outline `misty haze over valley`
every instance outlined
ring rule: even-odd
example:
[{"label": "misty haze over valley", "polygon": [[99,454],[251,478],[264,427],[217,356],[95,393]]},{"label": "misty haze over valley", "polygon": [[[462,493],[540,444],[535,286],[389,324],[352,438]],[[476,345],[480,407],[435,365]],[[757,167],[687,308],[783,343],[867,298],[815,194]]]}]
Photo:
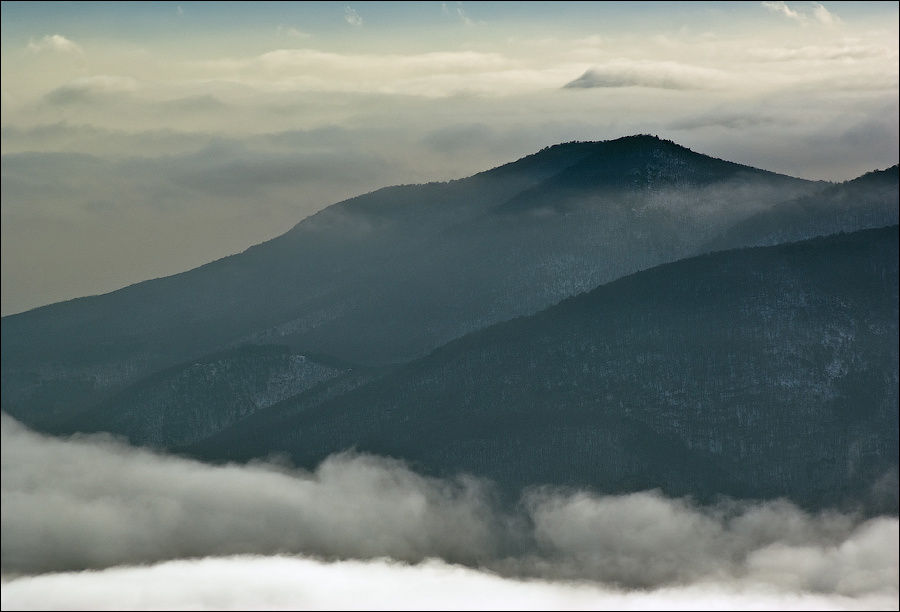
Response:
[{"label": "misty haze over valley", "polygon": [[3,306],[0,373],[2,609],[896,609],[900,604],[900,420],[898,82],[897,6],[781,2],[676,4],[645,10],[632,3],[428,4],[165,4],[85,6],[3,3]]}]

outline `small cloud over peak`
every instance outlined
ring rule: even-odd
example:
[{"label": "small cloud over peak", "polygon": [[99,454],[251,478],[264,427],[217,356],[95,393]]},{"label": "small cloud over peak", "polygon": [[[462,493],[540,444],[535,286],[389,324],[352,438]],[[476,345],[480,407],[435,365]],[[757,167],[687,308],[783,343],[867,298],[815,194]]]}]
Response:
[{"label": "small cloud over peak", "polygon": [[576,79],[566,84],[563,88],[608,88],[641,87],[676,90],[711,89],[721,85],[726,76],[720,71],[672,62],[615,61],[588,70]]},{"label": "small cloud over peak", "polygon": [[792,8],[784,0],[767,1],[761,2],[761,5],[772,12],[779,13],[788,18],[801,23],[817,22],[826,25],[833,25],[839,22],[838,18],[819,2],[812,2],[806,9]]},{"label": "small cloud over peak", "polygon": [[357,11],[348,5],[344,10],[344,18],[347,23],[353,26],[362,26],[364,22],[362,18]]},{"label": "small cloud over peak", "polygon": [[32,39],[28,42],[27,49],[32,52],[51,51],[80,54],[83,53],[82,48],[76,43],[62,35],[57,34],[47,35],[36,41]]},{"label": "small cloud over peak", "polygon": [[584,88],[615,88],[633,86],[649,86],[670,89],[684,89],[685,87],[673,81],[669,82],[658,79],[653,79],[653,84],[647,79],[643,79],[633,74],[629,75],[618,71],[612,71],[600,69],[589,69],[576,79],[565,84],[563,88]]}]

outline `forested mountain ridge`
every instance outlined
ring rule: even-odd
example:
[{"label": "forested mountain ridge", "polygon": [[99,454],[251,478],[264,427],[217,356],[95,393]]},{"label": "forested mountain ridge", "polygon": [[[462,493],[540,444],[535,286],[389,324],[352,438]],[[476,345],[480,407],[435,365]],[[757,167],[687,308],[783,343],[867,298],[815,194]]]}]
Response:
[{"label": "forested mountain ridge", "polygon": [[855,500],[895,512],[898,445],[898,227],[894,226],[777,246],[720,252],[664,265],[620,279],[534,315],[490,327],[453,342],[383,378],[327,402],[304,406],[302,397],[283,402],[187,450],[211,459],[244,459],[285,451],[302,465],[313,465],[328,454],[349,448],[404,458],[434,473],[472,472],[490,477],[511,489],[537,483],[591,487],[606,492],[660,487],[669,494],[702,496],[786,497],[813,507],[827,507]]},{"label": "forested mountain ridge", "polygon": [[[187,380],[193,363],[214,363],[215,356],[247,346],[280,347],[295,357],[327,355],[339,358],[342,373],[330,389],[353,388],[377,374],[359,366],[398,364],[425,355],[446,342],[501,321],[540,311],[558,301],[633,272],[707,251],[711,242],[751,219],[834,188],[716,159],[651,136],[633,136],[610,141],[564,143],[465,179],[443,183],[389,187],[336,204],[304,220],[280,237],[188,272],[134,285],[112,293],[47,306],[2,319],[2,409],[30,425],[55,431],[107,428],[165,445],[172,441],[135,421],[153,405],[165,412],[216,410],[211,400],[229,384]],[[206,435],[271,404],[250,400],[289,367],[270,355],[254,365],[251,351],[233,362],[243,383],[232,390],[239,404],[221,404],[223,414],[207,413],[208,424],[191,427]],[[154,389],[172,369],[184,368],[181,391]],[[889,186],[873,206],[896,210],[896,171]],[[856,230],[857,216],[844,218],[841,230]],[[285,400],[287,391],[312,391],[285,387],[284,394],[267,395],[274,403]],[[743,244],[757,234],[744,231],[734,241]],[[800,237],[808,237],[811,228],[798,223]],[[840,208],[842,199],[831,197],[829,206]],[[203,388],[209,397],[195,401]]]}]

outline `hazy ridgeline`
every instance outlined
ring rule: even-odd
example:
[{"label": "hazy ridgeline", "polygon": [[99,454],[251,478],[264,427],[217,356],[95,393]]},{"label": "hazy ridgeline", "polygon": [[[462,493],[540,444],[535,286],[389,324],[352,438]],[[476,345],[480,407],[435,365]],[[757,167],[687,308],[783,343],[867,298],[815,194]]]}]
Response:
[{"label": "hazy ridgeline", "polygon": [[[523,486],[545,483],[619,492],[661,487],[670,495],[789,498],[810,508],[861,506],[868,512],[897,511],[897,229],[857,230],[897,223],[897,166],[837,185],[805,181],[709,157],[653,136],[634,136],[611,141],[562,144],[464,180],[387,188],[340,203],[306,219],[281,237],[183,274],[138,284],[106,295],[63,302],[3,319],[2,409],[30,426],[49,432],[108,431],[124,435],[132,442],[218,460],[245,460],[281,452],[308,469],[331,454],[350,448],[411,460],[420,469],[442,477],[464,471],[492,478],[514,500]],[[694,255],[714,249],[769,245],[837,232],[858,232],[804,243]]]},{"label": "hazy ridgeline", "polygon": [[333,607],[336,592],[380,606],[422,608],[437,593],[466,607],[462,592],[524,608],[660,607],[678,604],[710,607],[893,608],[898,599],[898,168],[875,172],[841,184],[813,183],[715,159],[652,137],[636,136],[602,143],[567,143],[457,182],[387,188],[334,205],[303,221],[281,237],[185,273],[3,318],[2,400],[5,413],[2,426],[2,533],[3,607],[166,607]]}]

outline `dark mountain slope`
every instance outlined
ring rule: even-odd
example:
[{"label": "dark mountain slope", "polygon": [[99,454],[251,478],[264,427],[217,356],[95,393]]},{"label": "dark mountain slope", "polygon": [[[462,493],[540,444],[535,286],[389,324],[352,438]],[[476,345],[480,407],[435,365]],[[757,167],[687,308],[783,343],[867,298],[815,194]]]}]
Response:
[{"label": "dark mountain slope", "polygon": [[57,426],[55,430],[62,433],[73,431],[105,431],[125,436],[133,444],[160,447],[193,443],[209,436],[260,410],[330,380],[344,377],[354,369],[350,365],[297,354],[284,346],[260,346],[248,345],[206,356],[156,373],[123,390],[87,412]]},{"label": "dark mountain slope", "polygon": [[[403,457],[435,473],[469,471],[495,478],[508,489],[540,482],[594,487],[605,492],[659,487],[672,494],[786,497],[817,508],[867,498],[878,480],[896,473],[898,454],[898,232],[897,226],[777,246],[722,252],[663,265],[610,283],[539,313],[470,334],[380,380],[324,403],[283,402],[190,449],[202,458],[245,459],[273,452],[288,452],[299,463],[310,466],[330,453],[349,448]],[[896,511],[895,497],[871,501],[874,507]]]},{"label": "dark mountain slope", "polygon": [[308,218],[285,235],[188,272],[141,283],[104,295],[72,300],[2,318],[2,409],[37,427],[66,420],[148,374],[249,340],[267,345],[341,315],[340,291],[366,299],[367,289],[379,283],[360,281],[364,273],[374,274],[399,253],[412,251],[437,228],[471,212],[472,194],[481,194],[490,201],[500,202],[583,156],[582,146],[537,154],[466,180],[449,183],[387,188],[340,203]]},{"label": "dark mountain slope", "polygon": [[[2,408],[29,425],[50,424],[97,405],[130,384],[167,367],[245,343],[289,345],[297,353],[326,353],[353,362],[374,364],[406,361],[468,332],[502,320],[537,311],[565,297],[635,271],[696,253],[703,243],[754,211],[820,186],[710,158],[653,137],[639,136],[604,142],[559,145],[479,175],[449,183],[387,188],[337,204],[308,218],[279,238],[183,274],[134,285],[110,294],[73,300],[2,319]],[[566,201],[564,208],[509,214],[535,188],[546,201]]]},{"label": "dark mountain slope", "polygon": [[617,147],[596,148],[581,160],[532,188],[524,191],[496,209],[500,213],[519,213],[550,208],[565,210],[574,205],[581,205],[585,199],[599,193],[606,195],[640,194],[648,192],[664,193],[668,190],[687,187],[696,188],[726,181],[747,181],[752,184],[754,180],[764,177],[771,180],[769,187],[790,189],[796,184],[793,178],[697,153],[672,142],[647,136],[619,139]]}]

